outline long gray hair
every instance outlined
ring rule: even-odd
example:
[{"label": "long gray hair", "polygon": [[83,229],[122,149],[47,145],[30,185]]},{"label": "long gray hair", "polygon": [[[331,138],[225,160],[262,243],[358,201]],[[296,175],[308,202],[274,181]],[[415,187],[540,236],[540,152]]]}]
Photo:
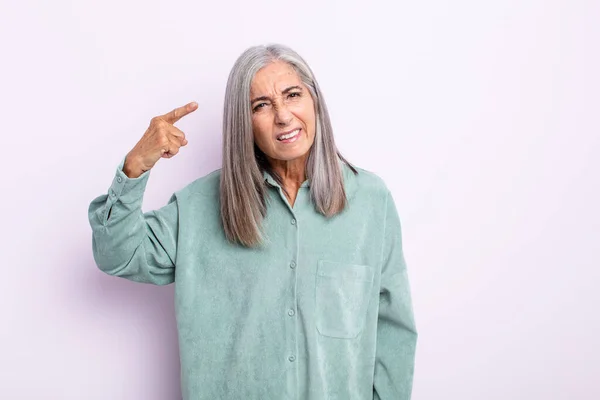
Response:
[{"label": "long gray hair", "polygon": [[251,46],[238,57],[229,75],[225,93],[223,123],[223,162],[220,178],[220,202],[221,218],[225,234],[229,241],[248,247],[253,247],[264,243],[265,238],[262,226],[262,220],[266,215],[268,194],[263,172],[268,171],[284,190],[281,178],[271,167],[265,155],[254,143],[250,97],[251,83],[256,73],[262,68],[275,61],[283,61],[292,66],[310,93],[315,104],[316,124],[315,138],[306,161],[306,174],[310,182],[311,199],[317,212],[327,217],[334,216],[346,207],[347,201],[340,161],[346,163],[356,175],[358,171],[343,157],[336,147],[329,115],[323,95],[311,69],[303,59],[292,48],[279,44]]}]

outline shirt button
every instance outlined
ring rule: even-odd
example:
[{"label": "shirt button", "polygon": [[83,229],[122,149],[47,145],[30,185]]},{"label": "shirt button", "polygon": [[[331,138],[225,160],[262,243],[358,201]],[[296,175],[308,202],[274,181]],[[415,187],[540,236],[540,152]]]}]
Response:
[{"label": "shirt button", "polygon": [[296,219],[292,219],[291,222],[292,225],[295,225],[296,223]]},{"label": "shirt button", "polygon": [[122,178],[120,176],[117,178],[118,182],[122,182]]},{"label": "shirt button", "polygon": [[288,357],[288,360],[291,362],[295,361],[295,357],[296,356],[292,355]]},{"label": "shirt button", "polygon": [[294,269],[296,265],[295,261],[291,261],[290,266],[290,268]]},{"label": "shirt button", "polygon": [[296,312],[292,309],[291,308],[288,312],[289,317],[290,316],[293,316],[295,313]]}]

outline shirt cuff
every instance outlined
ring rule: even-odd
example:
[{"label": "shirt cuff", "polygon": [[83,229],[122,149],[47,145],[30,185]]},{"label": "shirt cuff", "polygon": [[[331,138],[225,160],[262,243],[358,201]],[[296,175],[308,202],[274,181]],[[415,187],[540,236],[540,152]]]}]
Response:
[{"label": "shirt cuff", "polygon": [[123,168],[126,156],[121,159],[121,161],[116,170],[116,172],[108,192],[110,198],[113,203],[119,200],[124,203],[130,203],[142,198],[147,184],[148,178],[150,174],[150,170],[146,171],[136,178],[130,178],[124,173]]}]

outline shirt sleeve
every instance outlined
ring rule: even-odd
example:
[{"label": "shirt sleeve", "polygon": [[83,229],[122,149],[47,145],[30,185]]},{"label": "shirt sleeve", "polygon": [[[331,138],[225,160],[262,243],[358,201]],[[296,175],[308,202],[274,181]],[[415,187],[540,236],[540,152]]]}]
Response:
[{"label": "shirt sleeve", "polygon": [[92,200],[88,209],[88,217],[92,230],[92,246],[94,259],[99,269],[108,274],[137,282],[159,285],[165,285],[174,282],[178,228],[178,212],[177,195],[173,194],[166,205],[159,209],[143,213],[141,209],[144,191],[150,174],[150,170],[135,178],[129,178],[123,171],[125,156],[117,168],[113,181],[107,193],[99,196]]},{"label": "shirt sleeve", "polygon": [[417,337],[417,332],[414,317],[407,270],[402,248],[401,224],[392,195],[388,189],[386,203],[386,215],[384,223],[384,241],[382,251],[382,266],[377,335],[373,398],[375,400],[407,400],[411,398]]}]

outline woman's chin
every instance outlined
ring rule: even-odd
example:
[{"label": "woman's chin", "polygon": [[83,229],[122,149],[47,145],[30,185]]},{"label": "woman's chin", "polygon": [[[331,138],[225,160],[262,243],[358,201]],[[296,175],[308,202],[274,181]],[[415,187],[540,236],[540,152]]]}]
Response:
[{"label": "woman's chin", "polygon": [[286,151],[279,151],[275,154],[273,158],[274,158],[281,161],[290,161],[301,158],[306,155],[307,155],[308,151],[308,148],[307,150],[300,148],[296,148],[298,149],[289,149]]}]

